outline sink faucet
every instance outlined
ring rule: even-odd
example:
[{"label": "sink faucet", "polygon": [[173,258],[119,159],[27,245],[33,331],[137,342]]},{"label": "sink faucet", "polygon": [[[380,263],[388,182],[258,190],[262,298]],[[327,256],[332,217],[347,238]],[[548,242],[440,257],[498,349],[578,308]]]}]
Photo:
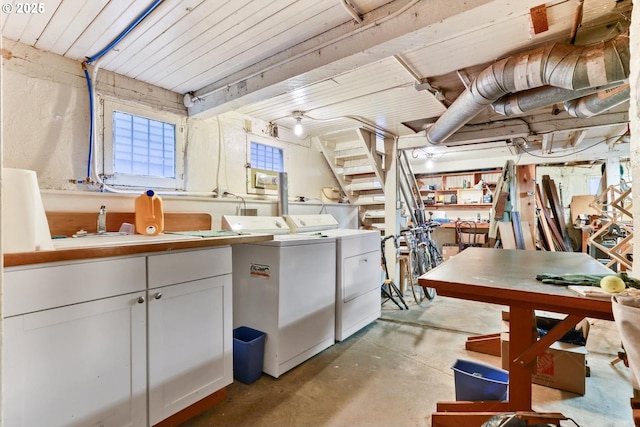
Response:
[{"label": "sink faucet", "polygon": [[106,206],[103,204],[100,208],[97,219],[97,233],[100,234],[106,233]]}]

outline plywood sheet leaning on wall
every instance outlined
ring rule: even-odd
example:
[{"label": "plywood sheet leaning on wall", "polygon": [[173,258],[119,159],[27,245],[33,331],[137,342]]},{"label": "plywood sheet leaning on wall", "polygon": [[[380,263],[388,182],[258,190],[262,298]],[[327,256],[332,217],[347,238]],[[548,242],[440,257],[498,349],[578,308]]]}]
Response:
[{"label": "plywood sheet leaning on wall", "polygon": [[591,195],[574,195],[571,200],[570,207],[570,212],[571,220],[572,224],[575,224],[577,220],[579,215],[584,214],[589,215],[600,214],[600,211],[592,206],[595,200],[595,196]]},{"label": "plywood sheet leaning on wall", "polygon": [[572,248],[567,244],[551,214],[550,210],[543,201],[542,192],[539,185],[536,185],[536,201],[539,212],[538,219],[538,226],[541,236],[541,243],[543,249],[551,251],[567,251],[571,252]]},{"label": "plywood sheet leaning on wall", "polygon": [[558,192],[554,181],[547,175],[543,175],[542,182],[544,192],[550,208],[550,213],[564,243],[565,251],[572,251],[571,241],[569,237],[565,219],[564,209],[561,197],[558,196]]}]

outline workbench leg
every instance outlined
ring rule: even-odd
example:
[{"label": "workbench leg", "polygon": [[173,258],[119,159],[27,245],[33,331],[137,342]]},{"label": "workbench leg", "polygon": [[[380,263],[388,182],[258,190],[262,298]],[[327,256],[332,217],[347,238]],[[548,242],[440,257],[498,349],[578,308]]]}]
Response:
[{"label": "workbench leg", "polygon": [[525,364],[516,363],[515,360],[531,346],[537,338],[537,334],[534,310],[525,308],[510,306],[509,339],[509,409],[512,411],[530,411],[532,394],[531,379],[532,375],[535,371],[536,363],[537,359],[534,358],[532,362]]}]

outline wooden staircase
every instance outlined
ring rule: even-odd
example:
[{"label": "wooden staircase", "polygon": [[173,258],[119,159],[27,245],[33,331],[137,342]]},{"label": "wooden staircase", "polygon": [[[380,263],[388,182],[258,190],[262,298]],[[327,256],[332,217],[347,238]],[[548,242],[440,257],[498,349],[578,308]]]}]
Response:
[{"label": "wooden staircase", "polygon": [[393,156],[385,156],[386,147],[394,142],[385,139],[379,140],[373,132],[362,128],[358,128],[353,131],[353,135],[342,140],[334,142],[314,138],[314,140],[325,157],[342,190],[347,197],[350,203],[359,206],[359,218],[360,226],[364,228],[374,228],[384,232],[385,228],[385,181]]}]

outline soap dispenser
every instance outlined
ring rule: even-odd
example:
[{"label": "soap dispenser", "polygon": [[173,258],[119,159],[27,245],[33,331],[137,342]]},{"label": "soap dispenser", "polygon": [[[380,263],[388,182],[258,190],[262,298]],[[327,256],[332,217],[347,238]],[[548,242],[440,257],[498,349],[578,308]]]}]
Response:
[{"label": "soap dispenser", "polygon": [[107,214],[105,205],[102,205],[99,210],[98,216],[97,219],[97,232],[98,234],[102,234],[106,233],[106,214]]}]

